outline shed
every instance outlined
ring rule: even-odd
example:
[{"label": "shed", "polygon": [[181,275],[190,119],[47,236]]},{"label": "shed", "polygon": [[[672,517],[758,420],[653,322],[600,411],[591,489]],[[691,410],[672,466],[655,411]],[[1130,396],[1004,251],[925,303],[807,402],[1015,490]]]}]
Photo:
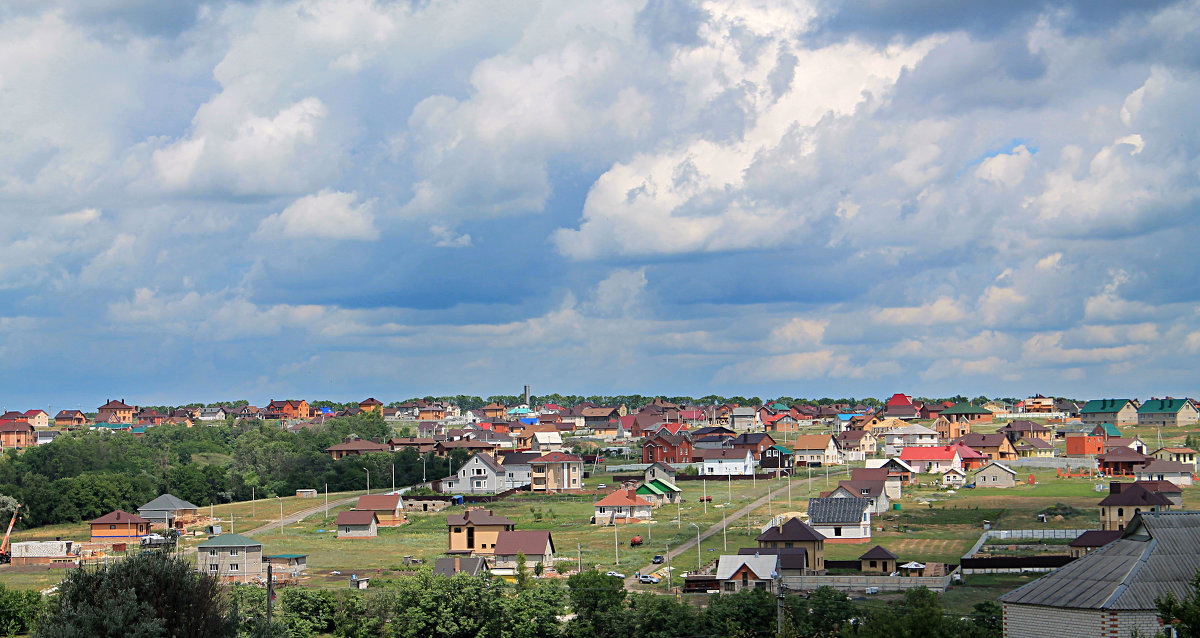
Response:
[{"label": "shed", "polygon": [[898,557],[893,553],[879,545],[876,545],[860,556],[861,568],[861,572],[873,572],[889,574],[897,571],[897,565]]},{"label": "shed", "polygon": [[1016,471],[1000,463],[992,462],[974,474],[976,486],[980,488],[1003,488],[1014,487],[1016,484]]},{"label": "shed", "polygon": [[338,513],[336,521],[338,539],[351,538],[373,538],[377,536],[378,530],[378,519],[374,511],[351,510]]}]

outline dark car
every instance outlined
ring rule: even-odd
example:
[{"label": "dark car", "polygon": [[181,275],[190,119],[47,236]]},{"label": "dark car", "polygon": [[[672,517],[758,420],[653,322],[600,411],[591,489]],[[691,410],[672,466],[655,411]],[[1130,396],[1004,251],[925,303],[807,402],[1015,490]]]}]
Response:
[{"label": "dark car", "polygon": [[664,561],[664,557],[661,555],[655,555],[652,560],[653,565],[654,564],[662,564]]},{"label": "dark car", "polygon": [[814,467],[822,467],[822,462],[820,461],[811,461],[807,462],[807,467],[813,468]]}]

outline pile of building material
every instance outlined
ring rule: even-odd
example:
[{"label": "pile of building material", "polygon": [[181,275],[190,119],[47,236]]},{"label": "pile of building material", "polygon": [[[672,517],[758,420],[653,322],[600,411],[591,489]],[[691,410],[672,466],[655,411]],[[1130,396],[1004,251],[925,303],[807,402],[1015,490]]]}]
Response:
[{"label": "pile of building material", "polygon": [[74,552],[74,541],[25,541],[12,544],[12,565],[42,565],[68,563],[73,563],[77,557]]}]

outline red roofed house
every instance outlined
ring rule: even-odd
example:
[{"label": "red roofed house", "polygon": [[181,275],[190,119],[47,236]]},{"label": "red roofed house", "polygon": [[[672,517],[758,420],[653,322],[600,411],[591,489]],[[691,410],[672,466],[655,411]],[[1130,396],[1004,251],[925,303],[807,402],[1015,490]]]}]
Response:
[{"label": "red roofed house", "polygon": [[359,403],[359,410],[364,413],[369,412],[376,412],[382,415],[384,404],[372,397],[365,400]]},{"label": "red roofed house", "polygon": [[768,416],[763,419],[766,430],[772,432],[793,432],[798,430],[799,426],[799,422],[789,413],[784,412]]},{"label": "red roofed house", "polygon": [[266,418],[275,419],[307,419],[312,417],[312,411],[308,403],[304,400],[271,400],[264,411]]},{"label": "red roofed house", "polygon": [[131,424],[134,422],[134,416],[135,408],[124,403],[122,398],[122,401],[110,400],[105,404],[99,407],[96,421],[101,422]]},{"label": "red roofed house", "polygon": [[953,445],[959,448],[959,454],[962,461],[962,469],[965,471],[970,471],[981,468],[987,465],[990,459],[987,455],[960,442]]},{"label": "red roofed house", "polygon": [[608,495],[594,504],[595,513],[592,519],[592,524],[602,524],[629,523],[645,521],[652,518],[652,504],[636,494],[636,490],[632,488],[623,488]]},{"label": "red roofed house", "polygon": [[940,474],[949,469],[963,469],[958,446],[940,446],[938,447],[906,447],[901,450],[900,459],[910,466],[918,473],[935,473]]},{"label": "red roofed house", "polygon": [[90,521],[91,535],[91,542],[114,543],[139,543],[141,538],[151,532],[151,521],[140,516],[120,510],[116,510],[99,518]]},{"label": "red roofed house", "polygon": [[6,449],[11,448],[20,449],[36,446],[36,436],[32,425],[24,421],[4,420],[0,422],[0,448]]},{"label": "red roofed house", "polygon": [[354,509],[360,511],[371,511],[375,513],[378,525],[382,527],[390,527],[399,526],[406,522],[404,511],[404,505],[400,494],[368,494],[360,496]]},{"label": "red roofed house", "polygon": [[917,419],[920,415],[919,411],[913,402],[911,396],[898,393],[888,399],[883,409],[883,415],[887,417],[893,417],[903,419]]},{"label": "red roofed house", "polygon": [[366,441],[352,435],[345,438],[342,443],[335,444],[324,451],[331,453],[332,460],[337,460],[350,455],[359,455],[372,452],[390,452],[390,447],[377,441]]},{"label": "red roofed house", "polygon": [[87,421],[87,417],[79,410],[61,410],[55,417],[55,426],[59,427],[76,426],[86,425]]},{"label": "red roofed house", "polygon": [[25,420],[36,428],[45,428],[49,426],[49,419],[48,415],[45,411],[38,409],[34,409],[24,412]]},{"label": "red roofed house", "polygon": [[643,443],[642,463],[649,463],[659,462],[666,463],[691,463],[693,450],[691,438],[685,434],[671,434],[661,431],[647,437]]}]

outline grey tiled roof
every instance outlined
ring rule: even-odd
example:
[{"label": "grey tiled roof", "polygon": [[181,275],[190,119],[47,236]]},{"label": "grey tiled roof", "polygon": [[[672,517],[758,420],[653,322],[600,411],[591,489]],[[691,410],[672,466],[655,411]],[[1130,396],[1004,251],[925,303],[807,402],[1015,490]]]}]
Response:
[{"label": "grey tiled roof", "polygon": [[1021,604],[1080,609],[1156,610],[1155,599],[1170,593],[1181,599],[1194,592],[1190,583],[1200,569],[1200,554],[1195,551],[1200,545],[1200,512],[1142,512],[1126,529],[1120,539],[1102,547],[1033,582],[1001,596],[999,600],[1008,604]]},{"label": "grey tiled roof", "polygon": [[810,524],[857,523],[861,521],[863,512],[871,507],[872,499],[860,498],[810,498],[808,510]]}]

